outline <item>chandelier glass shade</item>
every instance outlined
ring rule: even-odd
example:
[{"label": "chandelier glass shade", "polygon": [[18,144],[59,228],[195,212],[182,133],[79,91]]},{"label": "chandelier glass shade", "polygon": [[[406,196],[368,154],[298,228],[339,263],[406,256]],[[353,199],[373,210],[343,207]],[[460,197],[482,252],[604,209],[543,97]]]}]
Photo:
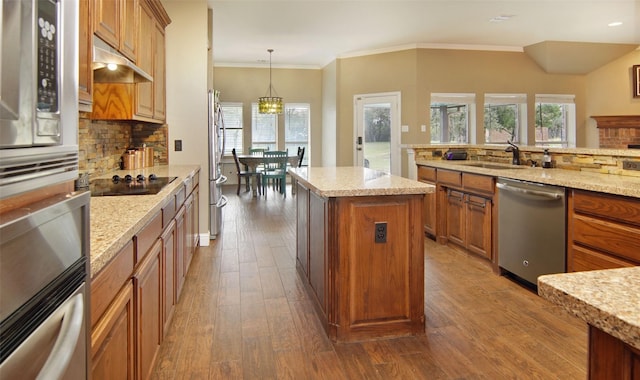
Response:
[{"label": "chandelier glass shade", "polygon": [[258,112],[261,114],[281,114],[283,111],[283,99],[275,94],[277,96],[273,96],[272,92],[275,93],[275,89],[273,87],[271,79],[272,75],[271,62],[271,55],[274,49],[267,49],[270,55],[269,64],[269,81],[268,96],[260,97],[258,104]]}]

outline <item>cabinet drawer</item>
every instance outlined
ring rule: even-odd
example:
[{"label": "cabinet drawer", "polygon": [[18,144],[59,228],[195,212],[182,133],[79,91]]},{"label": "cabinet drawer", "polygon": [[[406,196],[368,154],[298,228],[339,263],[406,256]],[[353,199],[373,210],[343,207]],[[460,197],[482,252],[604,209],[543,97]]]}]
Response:
[{"label": "cabinet drawer", "polygon": [[437,169],[437,180],[439,183],[456,186],[460,187],[462,184],[462,179],[461,172],[442,169]]},{"label": "cabinet drawer", "polygon": [[608,219],[615,220],[640,226],[640,200],[598,193],[575,190],[573,192],[573,207],[576,212],[599,216]]},{"label": "cabinet drawer", "polygon": [[168,201],[162,209],[162,227],[165,228],[173,219],[175,215],[176,209],[176,197],[170,197]]},{"label": "cabinet drawer", "polygon": [[119,252],[118,252],[111,262],[104,267],[93,279],[91,283],[91,326],[94,326],[115,297],[118,292],[132,274],[134,265],[134,254],[133,241],[131,241]]},{"label": "cabinet drawer", "polygon": [[175,196],[175,200],[176,210],[177,210],[183,205],[186,198],[186,190],[184,185],[182,185],[179,190],[176,194]]},{"label": "cabinet drawer", "polygon": [[576,214],[573,218],[573,242],[600,250],[640,264],[640,229],[631,227],[581,215]]},{"label": "cabinet drawer", "polygon": [[494,177],[474,174],[466,173],[462,173],[462,183],[465,190],[473,190],[493,194],[494,192]]},{"label": "cabinet drawer", "polygon": [[435,182],[436,180],[436,169],[434,168],[422,166],[418,166],[418,180],[420,181],[424,181]]},{"label": "cabinet drawer", "polygon": [[634,264],[628,261],[582,247],[574,245],[570,247],[569,256],[568,271],[574,271],[596,270],[617,268],[634,266]]},{"label": "cabinet drawer", "polygon": [[146,226],[141,229],[139,233],[134,236],[134,240],[136,247],[135,251],[136,253],[136,263],[142,260],[145,254],[151,247],[155,242],[161,234],[162,230],[162,221],[161,212],[158,212],[149,222]]}]

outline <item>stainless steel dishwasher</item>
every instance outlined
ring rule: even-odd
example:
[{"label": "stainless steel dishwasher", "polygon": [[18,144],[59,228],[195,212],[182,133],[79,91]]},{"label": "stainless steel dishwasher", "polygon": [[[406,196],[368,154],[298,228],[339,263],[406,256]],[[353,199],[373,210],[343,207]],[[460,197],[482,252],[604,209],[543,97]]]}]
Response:
[{"label": "stainless steel dishwasher", "polygon": [[565,272],[566,265],[565,222],[566,209],[565,194],[565,188],[504,178],[498,178],[497,182],[498,194],[498,258],[499,267],[533,284],[537,284],[537,277],[544,274],[558,273]]}]

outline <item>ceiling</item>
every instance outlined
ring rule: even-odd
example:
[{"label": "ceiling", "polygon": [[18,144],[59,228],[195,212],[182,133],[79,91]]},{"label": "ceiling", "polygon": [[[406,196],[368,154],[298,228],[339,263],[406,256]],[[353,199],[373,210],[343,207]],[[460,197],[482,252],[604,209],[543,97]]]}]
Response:
[{"label": "ceiling", "polygon": [[[349,1],[329,0],[296,0],[280,1],[258,0],[206,0],[213,11],[213,58],[216,66],[240,66],[261,67],[268,65],[269,55],[267,49],[274,49],[272,59],[273,67],[298,67],[321,68],[335,59],[411,47],[434,47],[491,50],[523,51],[524,47],[546,41],[562,41],[640,45],[640,0],[506,0],[498,1],[476,0],[353,0]],[[607,24],[618,21],[623,24],[612,28]]]}]

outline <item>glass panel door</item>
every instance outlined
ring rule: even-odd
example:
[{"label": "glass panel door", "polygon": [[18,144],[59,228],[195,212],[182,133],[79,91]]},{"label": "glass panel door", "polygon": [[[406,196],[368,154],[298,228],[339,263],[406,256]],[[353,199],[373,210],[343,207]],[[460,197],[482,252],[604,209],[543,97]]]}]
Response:
[{"label": "glass panel door", "polygon": [[355,166],[362,166],[400,176],[400,161],[398,145],[399,137],[399,94],[392,95],[362,95],[356,97],[356,118],[356,143]]}]

